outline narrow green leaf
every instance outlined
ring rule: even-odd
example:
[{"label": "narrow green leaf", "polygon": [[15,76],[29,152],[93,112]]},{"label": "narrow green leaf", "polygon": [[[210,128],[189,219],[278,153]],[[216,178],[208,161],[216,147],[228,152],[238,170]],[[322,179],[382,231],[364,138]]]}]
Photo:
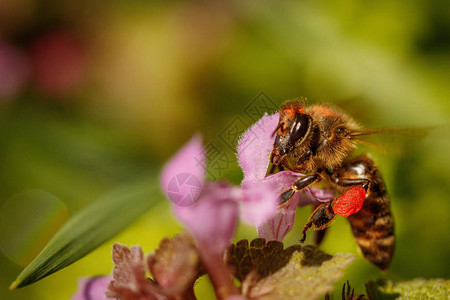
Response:
[{"label": "narrow green leaf", "polygon": [[11,285],[10,289],[22,287],[35,282],[77,261],[111,238],[151,208],[158,200],[162,198],[157,178],[148,178],[144,181],[119,187],[88,206],[73,216],[55,235],[37,256],[19,275]]}]

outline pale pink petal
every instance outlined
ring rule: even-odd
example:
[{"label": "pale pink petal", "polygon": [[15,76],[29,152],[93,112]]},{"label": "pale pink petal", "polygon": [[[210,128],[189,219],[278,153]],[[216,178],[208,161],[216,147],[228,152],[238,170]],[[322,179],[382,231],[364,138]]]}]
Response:
[{"label": "pale pink petal", "polygon": [[279,121],[278,113],[269,116],[266,114],[256,123],[245,132],[239,141],[237,150],[238,160],[241,167],[244,173],[244,181],[254,181],[263,179],[266,174],[275,137],[273,134]]},{"label": "pale pink petal", "polygon": [[237,223],[239,211],[238,203],[235,199],[233,188],[224,183],[207,183],[204,187],[202,195],[194,205],[187,207],[173,206],[174,213],[189,231],[190,230],[197,240],[200,249],[208,249],[209,251],[222,252],[229,244],[235,231]]},{"label": "pale pink petal", "polygon": [[310,194],[318,201],[321,202],[326,202],[330,201],[334,198],[335,194],[335,193],[333,190],[323,189],[309,188],[311,189],[308,189]]},{"label": "pale pink petal", "polygon": [[279,210],[275,216],[257,227],[258,237],[264,238],[268,241],[273,240],[282,241],[287,234],[292,228],[294,224],[295,219],[295,215],[298,203],[297,197],[294,197],[281,208]]},{"label": "pale pink petal", "polygon": [[163,190],[173,204],[180,206],[189,206],[196,202],[202,190],[204,183],[206,156],[205,150],[202,144],[202,138],[198,135],[196,135],[177,152],[165,166],[162,171],[161,178],[161,185]]},{"label": "pale pink petal", "polygon": [[284,192],[292,187],[293,183],[299,179],[300,177],[305,176],[302,174],[289,171],[283,171],[275,174],[271,174],[265,177],[262,181],[265,182],[271,183],[272,186],[275,191],[280,195]]},{"label": "pale pink petal", "polygon": [[319,204],[323,202],[327,202],[332,200],[334,197],[334,191],[330,190],[322,189],[311,188],[307,188],[301,192],[298,192],[299,196],[298,206],[301,207],[312,204]]},{"label": "pale pink petal", "polygon": [[249,224],[258,225],[266,221],[275,215],[278,209],[279,194],[275,192],[270,182],[262,182],[251,185],[247,188],[242,188],[241,193],[242,197],[241,204],[241,220]]},{"label": "pale pink petal", "polygon": [[105,296],[108,286],[112,279],[112,276],[98,276],[96,277],[90,277],[80,278],[78,281],[78,288],[77,293],[72,296],[70,300],[105,300],[110,299]]}]

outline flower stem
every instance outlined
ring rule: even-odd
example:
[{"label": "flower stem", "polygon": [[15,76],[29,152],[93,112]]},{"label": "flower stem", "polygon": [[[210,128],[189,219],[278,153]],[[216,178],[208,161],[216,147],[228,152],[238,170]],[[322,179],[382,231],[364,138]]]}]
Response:
[{"label": "flower stem", "polygon": [[197,300],[197,299],[194,292],[193,286],[191,287],[190,287],[184,292],[182,296],[178,297],[177,300]]},{"label": "flower stem", "polygon": [[238,289],[235,285],[232,276],[230,268],[224,262],[222,253],[215,253],[208,251],[207,255],[202,255],[202,261],[214,287],[215,293],[217,299],[225,299],[233,295],[240,295]]}]

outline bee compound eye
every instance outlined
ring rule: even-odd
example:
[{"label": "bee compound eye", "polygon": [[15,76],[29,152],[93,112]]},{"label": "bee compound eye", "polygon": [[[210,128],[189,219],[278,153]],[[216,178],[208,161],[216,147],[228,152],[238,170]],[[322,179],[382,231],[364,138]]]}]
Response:
[{"label": "bee compound eye", "polygon": [[311,122],[310,117],[306,114],[297,114],[296,117],[295,121],[291,129],[289,141],[289,144],[293,146],[297,143],[301,142],[305,137],[311,126]]}]

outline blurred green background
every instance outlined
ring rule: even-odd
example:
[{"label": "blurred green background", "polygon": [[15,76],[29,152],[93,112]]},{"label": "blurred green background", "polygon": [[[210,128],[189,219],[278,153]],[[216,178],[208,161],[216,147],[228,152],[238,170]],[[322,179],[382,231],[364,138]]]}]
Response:
[{"label": "blurred green background", "polygon": [[[377,140],[377,144],[387,149],[385,154],[363,146],[360,151],[371,151],[386,180],[396,220],[397,249],[388,274],[382,274],[359,256],[346,220],[338,217],[321,247],[329,253],[352,252],[357,259],[344,276],[358,292],[363,292],[365,281],[383,276],[397,281],[417,277],[450,277],[450,239],[448,217],[450,213],[450,134],[448,124],[450,113],[450,9],[447,1],[320,1],[195,1],[71,1],[2,0],[0,4],[0,259],[0,299],[67,299],[75,292],[77,277],[107,273],[111,271],[110,246],[114,242],[143,246],[146,252],[152,251],[163,237],[180,231],[181,227],[172,216],[169,205],[164,199],[148,199],[159,202],[155,208],[114,239],[75,264],[31,286],[13,292],[6,289],[26,264],[70,215],[116,186],[156,173],[167,159],[196,132],[202,132],[210,149],[219,149],[221,159],[209,164],[209,178],[228,178],[237,184],[243,178],[234,158],[233,144],[237,138],[229,132],[239,133],[265,111],[273,112],[283,100],[305,95],[311,103],[331,102],[341,107],[366,126],[439,126],[423,139],[398,137]],[[296,243],[311,210],[303,207],[297,215],[297,225],[285,241],[289,244]],[[196,286],[201,300],[212,296],[205,278]],[[240,226],[237,239],[256,237],[254,229]]]}]

